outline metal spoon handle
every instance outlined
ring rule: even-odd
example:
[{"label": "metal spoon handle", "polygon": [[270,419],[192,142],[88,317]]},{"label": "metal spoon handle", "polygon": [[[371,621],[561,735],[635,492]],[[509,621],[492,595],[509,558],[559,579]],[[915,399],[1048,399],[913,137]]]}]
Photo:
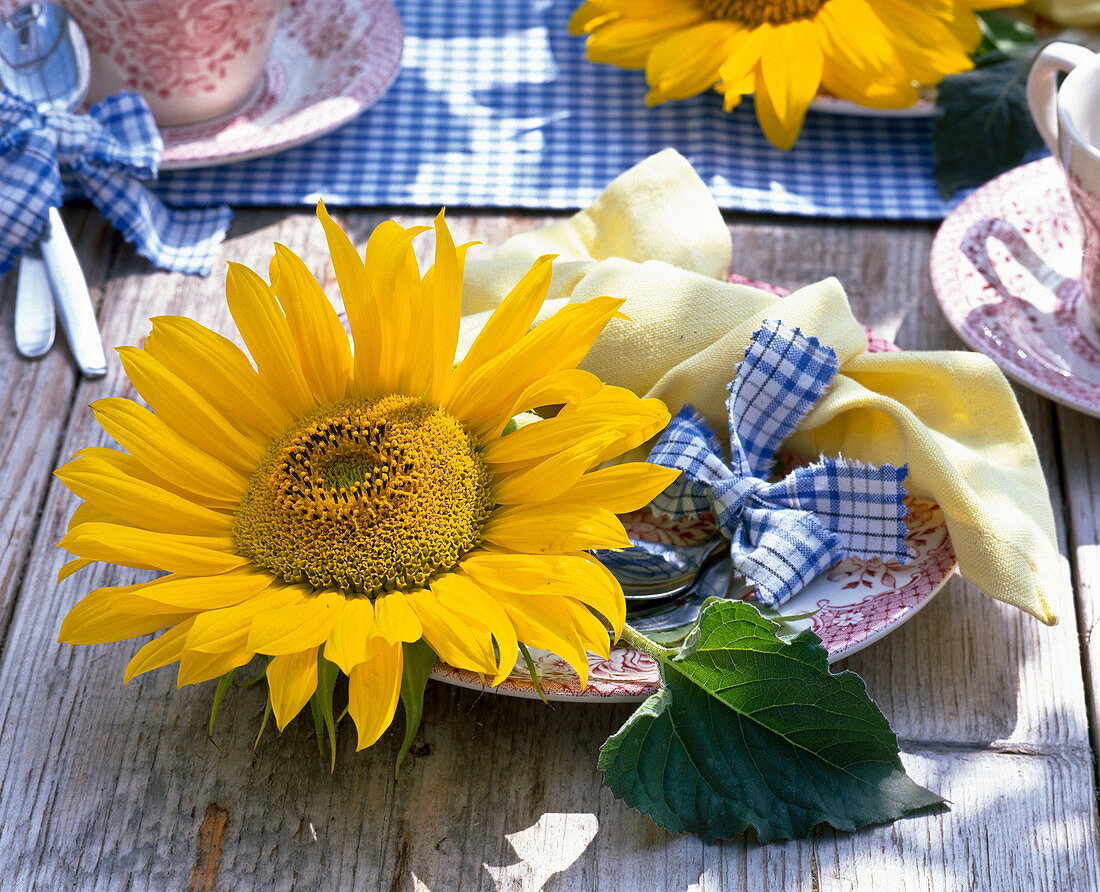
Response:
[{"label": "metal spoon handle", "polygon": [[84,374],[89,377],[100,377],[106,374],[106,359],[89,291],[77,257],[57,209],[50,207],[48,231],[39,244],[53,291],[58,317],[69,341],[73,355]]},{"label": "metal spoon handle", "polygon": [[14,328],[16,347],[23,356],[33,358],[45,354],[53,344],[55,333],[55,310],[52,290],[43,258],[36,245],[26,249],[20,259],[17,285]]}]

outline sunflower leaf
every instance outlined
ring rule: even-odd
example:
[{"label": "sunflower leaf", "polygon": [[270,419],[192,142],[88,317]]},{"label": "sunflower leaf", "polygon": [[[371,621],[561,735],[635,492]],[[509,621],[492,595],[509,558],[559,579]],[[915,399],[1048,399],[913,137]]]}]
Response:
[{"label": "sunflower leaf", "polygon": [[422,719],[424,695],[429,677],[437,658],[435,652],[422,638],[419,642],[403,644],[404,667],[401,681],[400,696],[405,718],[405,732],[395,765],[395,780],[398,775],[400,767],[411,745]]},{"label": "sunflower leaf", "polygon": [[845,830],[890,821],[918,809],[943,804],[944,799],[912,782],[901,765],[896,736],[854,672],[830,673],[825,650],[814,633],[805,631],[789,642],[776,637],[776,626],[745,602],[713,600],[704,607],[698,625],[678,652],[651,648],[660,668],[661,686],[602,747],[598,764],[611,791],[673,833],[688,831],[705,840],[734,838],[753,826],[761,842],[804,837],[821,822]]},{"label": "sunflower leaf", "polygon": [[218,711],[231,686],[238,669],[234,668],[220,677],[217,686],[212,706],[208,729],[208,736],[213,736],[213,731],[214,725]]},{"label": "sunflower leaf", "polygon": [[961,189],[977,186],[1022,162],[1028,154],[1043,145],[1027,106],[1025,84],[1034,53],[1010,54],[994,51],[976,58],[974,70],[944,78],[937,88],[937,117],[934,133],[934,176],[939,190],[945,201]]},{"label": "sunflower leaf", "polygon": [[1028,23],[992,10],[978,11],[978,21],[982,34],[982,40],[974,55],[980,56],[993,51],[1012,54],[1033,47],[1037,41],[1035,29]]}]

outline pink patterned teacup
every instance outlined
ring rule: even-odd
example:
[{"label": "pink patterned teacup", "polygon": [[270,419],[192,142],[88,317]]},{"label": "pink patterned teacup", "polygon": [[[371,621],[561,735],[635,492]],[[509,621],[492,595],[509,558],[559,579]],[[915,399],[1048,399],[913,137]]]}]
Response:
[{"label": "pink patterned teacup", "polygon": [[160,127],[175,127],[211,120],[229,114],[245,104],[258,88],[276,33],[277,20],[286,0],[59,0],[84,30],[92,59],[92,79],[88,99],[90,103],[125,89],[144,95]]},{"label": "pink patterned teacup", "polygon": [[[1029,74],[1027,85],[1027,97],[1031,114],[1041,135],[1065,174],[1074,206],[1081,220],[1084,236],[1081,281],[1084,298],[1078,305],[1078,321],[1083,334],[1100,346],[1100,56],[1079,45],[1057,42],[1048,45],[1039,53]],[[1059,87],[1057,78],[1064,72],[1066,76]]]}]

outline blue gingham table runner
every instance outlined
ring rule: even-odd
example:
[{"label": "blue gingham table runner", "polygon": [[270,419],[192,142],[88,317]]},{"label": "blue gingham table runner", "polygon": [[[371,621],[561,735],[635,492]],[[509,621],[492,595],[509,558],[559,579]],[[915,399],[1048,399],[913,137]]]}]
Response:
[{"label": "blue gingham table runner", "polygon": [[939,199],[932,176],[932,118],[873,118],[810,111],[800,140],[789,153],[777,151],[762,137],[749,100],[727,115],[715,93],[647,109],[644,73],[589,63],[584,56],[584,39],[568,35],[567,22],[580,0],[394,0],[407,29],[404,56],[397,80],[379,101],[341,129],[301,147],[256,160],[196,170],[162,172],[157,192],[173,204],[310,205],[322,196],[329,205],[459,206],[570,209],[588,206],[615,176],[657,151],[672,145],[691,162],[723,209],[829,217],[896,219],[939,219],[954,206]]}]

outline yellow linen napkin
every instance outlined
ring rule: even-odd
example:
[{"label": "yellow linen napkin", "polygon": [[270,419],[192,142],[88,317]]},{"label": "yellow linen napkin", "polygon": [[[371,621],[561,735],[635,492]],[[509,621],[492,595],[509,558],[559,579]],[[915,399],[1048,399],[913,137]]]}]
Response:
[{"label": "yellow linen napkin", "polygon": [[731,251],[729,232],[708,190],[683,157],[667,149],[621,175],[591,207],[569,219],[507,240],[493,260],[469,262],[465,284],[460,351],[468,345],[508,288],[538,255],[559,254],[543,318],[565,303],[607,294],[627,299],[623,311],[631,320],[612,320],[582,365],[607,381],[664,400],[674,414],[685,402],[694,405],[718,431],[725,431],[725,392],[752,334],[767,317],[795,326],[835,348],[842,373],[787,444],[798,453],[843,456],[876,463],[908,464],[907,490],[934,499],[943,511],[963,576],[988,595],[1027,611],[1049,625],[1058,621],[1052,605],[1068,591],[1068,569],[1057,549],[1052,512],[1035,446],[1011,389],[1000,370],[984,355],[959,351],[868,353],[865,332],[853,315],[840,283],[832,277],[781,298],[755,288],[725,282]]}]

